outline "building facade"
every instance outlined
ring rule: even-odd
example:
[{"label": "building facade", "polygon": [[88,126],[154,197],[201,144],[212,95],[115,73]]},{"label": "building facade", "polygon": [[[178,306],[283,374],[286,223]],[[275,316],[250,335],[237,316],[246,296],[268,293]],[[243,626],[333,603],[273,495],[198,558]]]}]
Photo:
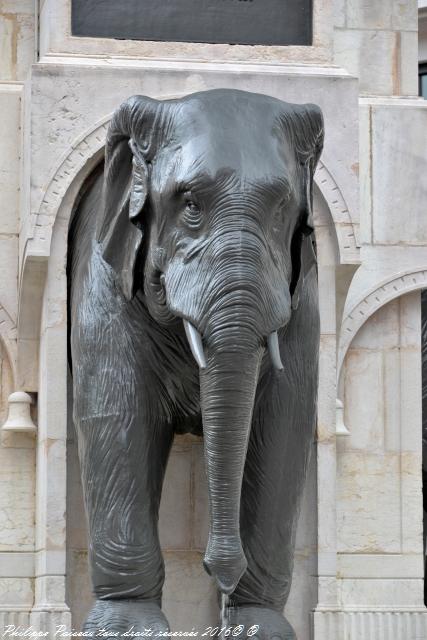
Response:
[{"label": "building facade", "polygon": [[[427,637],[427,620],[423,584],[421,290],[427,287],[427,103],[418,97],[418,8],[416,0],[311,0],[312,44],[239,44],[156,41],[72,34],[71,0],[0,0],[0,195],[0,423],[7,421],[9,395],[15,391],[30,393],[36,433],[2,430],[0,452],[0,626],[20,625],[55,634],[56,624],[78,629],[92,602],[87,572],[87,541],[73,425],[67,359],[67,297],[66,264],[68,223],[82,184],[102,157],[107,126],[114,110],[126,97],[139,93],[162,99],[221,86],[269,94],[290,102],[315,102],[325,115],[325,147],[315,178],[315,223],[318,248],[321,337],[318,426],[298,532],[294,580],[286,612],[302,640],[420,640]],[[216,592],[202,565],[207,529],[207,501],[201,441],[193,436],[177,437],[168,467],[160,521],[161,538],[166,560],[165,611],[173,630],[203,629],[218,622]]]}]

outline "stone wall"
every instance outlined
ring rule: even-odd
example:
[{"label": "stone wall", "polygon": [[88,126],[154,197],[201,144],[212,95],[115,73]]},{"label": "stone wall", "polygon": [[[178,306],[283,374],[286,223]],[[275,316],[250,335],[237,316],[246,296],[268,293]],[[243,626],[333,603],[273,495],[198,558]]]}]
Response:
[{"label": "stone wall", "polygon": [[418,16],[417,3],[406,0],[337,0],[336,5],[339,10],[335,15],[334,56],[335,62],[359,78],[361,95],[417,95],[417,70]]},{"label": "stone wall", "polygon": [[34,60],[35,50],[35,18],[34,14],[35,2],[31,0],[2,0],[0,4],[0,32],[1,52],[0,81],[21,81],[25,79]]},{"label": "stone wall", "polygon": [[[15,390],[16,348],[16,329],[18,305],[18,242],[20,210],[22,140],[23,84],[34,58],[34,4],[33,0],[11,1],[3,0],[0,4],[0,195],[1,202],[0,215],[0,421],[2,425],[7,416],[7,397]],[[33,436],[4,432],[0,438],[0,624],[28,623],[28,613],[33,603],[35,492],[35,444]]]},{"label": "stone wall", "polygon": [[[38,437],[2,432],[0,451],[0,624],[28,624],[51,633],[58,621],[78,628],[91,601],[86,561],[87,545],[75,440],[69,417],[71,398],[67,394],[67,330],[65,265],[68,220],[80,186],[100,157],[111,112],[125,98],[137,92],[163,98],[220,86],[263,92],[290,101],[320,103],[326,118],[326,145],[316,177],[315,222],[319,253],[319,286],[322,330],[318,430],[299,528],[293,587],[287,610],[301,640],[419,640],[427,636],[427,613],[422,601],[420,314],[419,291],[427,286],[426,152],[427,105],[417,97],[417,2],[413,0],[313,0],[314,34],[312,47],[274,47],[144,42],[71,37],[69,0],[0,0],[0,195],[0,420],[5,421],[8,395],[13,390],[32,392],[37,400]],[[160,526],[167,571],[164,605],[174,630],[198,627],[217,622],[216,593],[201,564],[206,536],[206,497],[201,440],[187,436],[176,439],[167,474]]]},{"label": "stone wall", "polygon": [[[351,435],[339,442],[337,476],[338,487],[337,520],[341,602],[346,605],[364,605],[367,593],[380,605],[393,607],[399,598],[401,604],[408,606],[422,605],[423,595],[422,584],[423,570],[422,551],[419,544],[422,528],[422,511],[420,507],[421,485],[419,470],[421,463],[421,435],[420,292],[413,292],[388,303],[371,316],[356,335],[347,353],[344,369],[344,390],[345,423]],[[386,568],[387,576],[377,579]]]}]

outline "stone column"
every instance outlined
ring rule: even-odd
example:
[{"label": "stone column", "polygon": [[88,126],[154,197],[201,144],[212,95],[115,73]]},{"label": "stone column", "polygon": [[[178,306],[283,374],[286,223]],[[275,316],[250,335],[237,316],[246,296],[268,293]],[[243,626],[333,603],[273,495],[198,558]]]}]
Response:
[{"label": "stone column", "polygon": [[316,203],[315,213],[316,217],[316,237],[318,249],[319,281],[319,295],[321,327],[317,444],[317,478],[318,590],[317,606],[313,615],[313,622],[316,635],[324,608],[329,610],[337,607],[336,554],[336,440],[335,433],[336,411],[336,283],[336,264],[338,259],[336,247],[336,238],[330,214],[325,203],[320,198]]},{"label": "stone column", "polygon": [[37,455],[36,501],[35,596],[30,622],[37,630],[54,632],[57,624],[70,625],[70,613],[65,601],[66,543],[66,451],[67,421],[67,319],[65,258],[66,252],[67,220],[58,219],[55,225],[43,302],[40,339],[38,412],[39,416]]}]

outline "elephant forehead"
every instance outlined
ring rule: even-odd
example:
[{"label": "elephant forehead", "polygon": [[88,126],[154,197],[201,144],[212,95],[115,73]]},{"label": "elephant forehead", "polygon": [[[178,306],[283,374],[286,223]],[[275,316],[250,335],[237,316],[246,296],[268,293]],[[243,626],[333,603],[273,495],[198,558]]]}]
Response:
[{"label": "elephant forehead", "polygon": [[291,176],[294,172],[295,162],[291,147],[283,137],[274,133],[273,127],[251,127],[236,121],[228,121],[223,127],[219,128],[212,122],[199,123],[193,121],[184,131],[175,149],[176,160],[174,164],[178,171],[177,179],[185,181],[202,174],[215,178],[219,174],[226,172],[249,181],[270,181]]}]

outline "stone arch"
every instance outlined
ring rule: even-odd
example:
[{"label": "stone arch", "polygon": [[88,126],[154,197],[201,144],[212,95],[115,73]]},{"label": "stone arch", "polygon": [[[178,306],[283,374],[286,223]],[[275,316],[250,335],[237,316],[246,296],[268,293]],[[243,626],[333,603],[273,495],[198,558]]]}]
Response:
[{"label": "stone arch", "polygon": [[381,307],[396,298],[416,290],[427,288],[427,266],[421,267],[405,271],[398,274],[394,274],[383,280],[370,289],[366,295],[352,306],[344,315],[341,326],[339,345],[337,357],[337,380],[340,380],[343,365],[346,354],[353,340],[357,333],[369,318]]}]

